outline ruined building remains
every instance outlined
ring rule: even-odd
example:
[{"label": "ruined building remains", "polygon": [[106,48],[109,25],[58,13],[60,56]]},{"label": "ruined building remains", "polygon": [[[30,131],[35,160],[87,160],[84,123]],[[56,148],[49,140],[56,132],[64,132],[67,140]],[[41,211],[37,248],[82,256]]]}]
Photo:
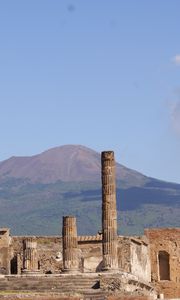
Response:
[{"label": "ruined building remains", "polygon": [[0,228],[0,290],[10,290],[25,291],[34,290],[45,291],[52,290],[56,292],[66,292],[70,285],[73,292],[83,291],[88,289],[93,290],[98,290],[104,293],[111,293],[125,295],[142,295],[155,297],[180,298],[180,228],[165,228],[145,229],[144,236],[118,236],[117,230],[116,191],[115,166],[114,153],[111,151],[106,151],[101,154],[102,174],[102,232],[94,236],[78,236],[77,232],[76,219],[74,216],[63,216],[62,236],[11,236],[8,228]]}]

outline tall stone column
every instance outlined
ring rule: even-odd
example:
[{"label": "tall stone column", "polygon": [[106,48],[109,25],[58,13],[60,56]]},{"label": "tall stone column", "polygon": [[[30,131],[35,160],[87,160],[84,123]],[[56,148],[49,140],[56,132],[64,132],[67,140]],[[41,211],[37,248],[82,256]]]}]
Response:
[{"label": "tall stone column", "polygon": [[102,177],[102,223],[103,245],[102,243],[103,249],[103,270],[105,271],[118,269],[117,245],[117,221],[116,198],[116,191],[115,172],[115,168],[114,151],[105,151],[101,153]]},{"label": "tall stone column", "polygon": [[37,242],[35,237],[30,237],[23,240],[23,268],[22,273],[25,274],[30,274],[39,272],[38,267],[38,263],[37,246]]},{"label": "tall stone column", "polygon": [[78,251],[77,232],[76,222],[76,218],[72,216],[64,216],[63,219],[62,237],[63,239],[63,270],[64,272],[75,273],[79,271],[79,266]]}]

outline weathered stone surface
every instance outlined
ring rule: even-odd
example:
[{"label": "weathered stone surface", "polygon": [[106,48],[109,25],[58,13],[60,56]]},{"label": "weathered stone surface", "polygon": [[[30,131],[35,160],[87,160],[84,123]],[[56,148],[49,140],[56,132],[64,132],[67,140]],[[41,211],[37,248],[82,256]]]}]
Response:
[{"label": "weathered stone surface", "polygon": [[114,270],[118,269],[117,245],[117,222],[116,199],[116,193],[115,172],[115,168],[114,151],[106,151],[101,153],[102,175],[102,224],[103,246],[103,270]]},{"label": "weathered stone surface", "polygon": [[[144,244],[143,239],[137,239],[129,237],[118,236],[118,266],[120,270],[127,272],[133,272],[134,275],[141,277],[142,271],[144,268],[144,255],[141,262],[141,256],[136,253],[147,251],[142,249],[143,247],[148,248],[147,244]],[[57,236],[49,236],[45,237],[36,237],[37,243],[37,247],[38,257],[41,273],[47,273],[58,274],[63,269],[62,252],[62,238]],[[101,237],[97,236],[78,236],[78,254],[80,263],[81,271],[84,272],[100,272],[102,268],[102,242]],[[23,240],[27,237],[12,237],[12,242],[11,246],[12,250],[12,258],[20,257],[19,258],[18,268],[20,271],[23,267],[22,263],[23,255],[22,256],[23,248]],[[17,275],[17,259],[15,259],[13,265],[15,264],[14,268],[16,272],[12,272]],[[136,262],[138,262],[138,269],[136,266]],[[138,260],[135,259],[137,256]]]},{"label": "weathered stone surface", "polygon": [[151,300],[155,298],[147,296],[146,297],[144,296],[126,296],[128,295],[124,296],[120,296],[121,295],[117,296],[109,296],[108,295],[107,300]]},{"label": "weathered stone surface", "polygon": [[11,241],[10,232],[8,228],[0,228],[0,274],[9,274],[10,272],[10,260],[11,250],[10,245]]},{"label": "weathered stone surface", "polygon": [[76,218],[72,216],[64,216],[63,219],[63,227],[62,231],[63,245],[63,271],[66,272],[75,272],[79,271],[79,256],[78,252],[77,233],[76,222]]},{"label": "weathered stone surface", "polygon": [[[54,274],[58,273],[59,275],[60,269],[64,268],[63,267],[62,256],[62,239],[61,237],[53,236],[54,237],[49,236],[45,236],[43,237],[36,237],[37,242],[38,264],[39,262],[40,271],[41,273]],[[11,273],[14,274],[21,274],[21,269],[23,269],[23,240],[27,238],[27,236],[23,237],[24,236],[20,237],[14,236],[16,237],[12,237],[12,242],[11,246],[12,250],[11,259]]]},{"label": "weathered stone surface", "polygon": [[37,248],[37,244],[36,237],[29,237],[23,240],[23,268],[22,272],[27,274],[39,272],[38,265],[38,259]]},{"label": "weathered stone surface", "polygon": [[62,295],[67,295],[71,294],[72,295],[83,294],[88,291],[92,293],[98,291],[99,287],[99,276],[96,274],[91,275],[91,276],[79,274],[70,274],[65,273],[56,275],[49,274],[47,275],[43,274],[39,274],[35,276],[30,275],[26,276],[27,275],[15,276],[5,276],[2,278],[0,278],[0,295],[2,291],[6,292],[10,291],[23,293],[21,292],[25,291],[24,295],[29,293],[34,292],[40,293],[41,291],[45,295],[51,292]]},{"label": "weathered stone surface", "polygon": [[78,296],[80,297],[74,295],[68,296],[64,296],[51,293],[46,293],[46,295],[44,295],[41,293],[32,293],[32,291],[29,295],[27,292],[26,296],[24,293],[16,293],[18,294],[12,293],[7,293],[4,295],[0,295],[0,299],[13,300],[19,299],[22,300],[83,300],[82,296]]},{"label": "weathered stone surface", "polygon": [[130,259],[131,273],[148,282],[152,281],[151,280],[151,273],[150,254],[150,250],[148,245],[141,240],[135,239],[136,238],[131,238],[130,247]]},{"label": "weathered stone surface", "polygon": [[118,294],[119,295],[139,295],[143,296],[144,295],[153,296],[157,295],[153,287],[145,281],[137,279],[139,278],[128,273],[123,272],[119,273],[111,275],[105,276],[100,276],[100,288],[104,291],[105,291],[114,295]]},{"label": "weathered stone surface", "polygon": [[159,293],[163,293],[165,298],[176,298],[180,297],[180,228],[157,228],[155,229],[146,229],[145,234],[149,240],[151,252],[150,254],[152,274],[152,281],[154,282]]}]

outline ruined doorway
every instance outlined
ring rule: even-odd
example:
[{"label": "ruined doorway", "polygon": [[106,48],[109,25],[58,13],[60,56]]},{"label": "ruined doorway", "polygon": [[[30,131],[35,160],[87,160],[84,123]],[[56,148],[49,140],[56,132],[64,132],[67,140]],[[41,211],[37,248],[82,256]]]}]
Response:
[{"label": "ruined doorway", "polygon": [[17,266],[17,256],[14,256],[11,260],[10,266],[11,268],[11,274],[17,274],[18,273]]},{"label": "ruined doorway", "polygon": [[158,257],[159,267],[159,279],[162,280],[170,280],[170,271],[169,260],[169,256],[168,252],[164,251],[159,251]]}]

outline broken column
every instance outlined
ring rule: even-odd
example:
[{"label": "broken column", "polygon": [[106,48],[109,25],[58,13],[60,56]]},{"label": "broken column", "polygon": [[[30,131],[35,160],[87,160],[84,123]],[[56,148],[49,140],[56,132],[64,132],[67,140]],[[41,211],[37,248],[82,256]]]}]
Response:
[{"label": "broken column", "polygon": [[114,270],[118,270],[117,244],[117,222],[116,199],[116,193],[115,172],[115,168],[114,151],[105,151],[101,153],[102,176],[102,230],[103,238],[102,242],[103,252],[103,271]]},{"label": "broken column", "polygon": [[39,272],[38,267],[38,263],[37,246],[37,242],[35,237],[30,237],[23,240],[23,268],[22,273],[25,274],[31,274]]},{"label": "broken column", "polygon": [[67,272],[71,273],[78,272],[79,270],[78,248],[77,235],[76,218],[72,216],[64,216],[63,219],[62,237],[63,247],[63,272]]}]

